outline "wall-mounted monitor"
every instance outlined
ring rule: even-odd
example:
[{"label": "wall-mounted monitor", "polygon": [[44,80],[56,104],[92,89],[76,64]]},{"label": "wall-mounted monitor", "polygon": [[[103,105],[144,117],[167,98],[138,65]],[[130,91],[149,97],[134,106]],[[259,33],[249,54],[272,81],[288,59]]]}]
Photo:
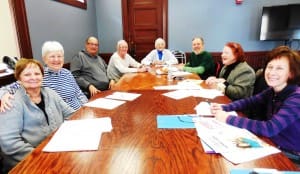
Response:
[{"label": "wall-mounted monitor", "polygon": [[290,5],[275,6],[263,7],[262,13],[261,24],[260,36],[260,40],[282,40],[286,41],[295,40],[300,40],[300,4],[288,4]]}]

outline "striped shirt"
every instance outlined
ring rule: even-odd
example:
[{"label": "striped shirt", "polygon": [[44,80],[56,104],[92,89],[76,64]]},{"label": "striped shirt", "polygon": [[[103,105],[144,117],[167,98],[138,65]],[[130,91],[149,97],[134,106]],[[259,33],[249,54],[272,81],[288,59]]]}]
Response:
[{"label": "striped shirt", "polygon": [[[44,75],[43,84],[42,86],[51,88],[52,89],[57,92],[60,97],[70,106],[75,110],[79,109],[82,105],[88,101],[88,100],[79,87],[76,82],[73,76],[69,70],[63,68],[61,69],[57,72],[51,70],[47,67],[45,67],[44,70]],[[1,89],[12,94],[13,94],[17,91],[16,90],[20,88],[20,84],[17,82],[15,82]]]},{"label": "striped shirt", "polygon": [[258,94],[254,96],[244,99],[238,100],[229,104],[222,106],[224,111],[237,111],[247,109],[255,109],[262,108],[266,110],[267,115],[266,115],[268,119],[266,121],[262,121],[254,120],[243,117],[229,116],[226,121],[228,124],[242,128],[244,128],[258,135],[268,137],[278,146],[283,149],[300,152],[300,87],[293,85],[287,85],[282,91],[278,93],[274,93],[273,89],[269,88]]}]

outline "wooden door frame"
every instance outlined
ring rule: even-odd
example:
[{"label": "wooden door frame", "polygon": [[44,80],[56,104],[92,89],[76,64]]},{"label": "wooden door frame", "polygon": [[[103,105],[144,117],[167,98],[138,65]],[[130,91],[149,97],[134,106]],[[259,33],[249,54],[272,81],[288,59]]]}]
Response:
[{"label": "wooden door frame", "polygon": [[19,46],[20,54],[21,57],[28,58],[33,58],[33,55],[32,50],[30,37],[28,24],[27,19],[25,3],[25,0],[9,0],[10,5],[11,5],[14,17],[16,28],[17,37]]},{"label": "wooden door frame", "polygon": [[[129,33],[128,18],[128,1],[130,0],[122,0],[122,14],[123,32],[123,37],[128,43],[129,41]],[[163,9],[162,14],[163,20],[162,24],[163,30],[163,37],[166,43],[166,47],[168,47],[168,0],[163,0]]]}]

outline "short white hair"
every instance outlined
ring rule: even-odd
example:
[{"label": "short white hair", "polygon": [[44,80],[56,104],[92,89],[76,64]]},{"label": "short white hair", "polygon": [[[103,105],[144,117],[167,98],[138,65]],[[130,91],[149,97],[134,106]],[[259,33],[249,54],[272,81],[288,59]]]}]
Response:
[{"label": "short white hair", "polygon": [[166,45],[165,40],[161,38],[157,38],[155,41],[155,49],[160,43],[164,43],[162,44]]},{"label": "short white hair", "polygon": [[64,54],[64,50],[62,45],[59,42],[55,41],[47,41],[43,44],[42,49],[42,57],[44,57],[51,52],[57,51],[61,51],[62,53],[63,54]]}]

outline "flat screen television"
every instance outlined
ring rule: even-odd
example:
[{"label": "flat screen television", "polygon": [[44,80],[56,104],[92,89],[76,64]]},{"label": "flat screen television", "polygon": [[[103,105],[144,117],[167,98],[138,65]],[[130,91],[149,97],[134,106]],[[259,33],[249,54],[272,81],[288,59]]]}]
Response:
[{"label": "flat screen television", "polygon": [[286,5],[276,6],[263,7],[262,13],[261,24],[260,36],[260,40],[282,40],[287,41],[296,40],[300,40],[300,4],[290,4]]}]

